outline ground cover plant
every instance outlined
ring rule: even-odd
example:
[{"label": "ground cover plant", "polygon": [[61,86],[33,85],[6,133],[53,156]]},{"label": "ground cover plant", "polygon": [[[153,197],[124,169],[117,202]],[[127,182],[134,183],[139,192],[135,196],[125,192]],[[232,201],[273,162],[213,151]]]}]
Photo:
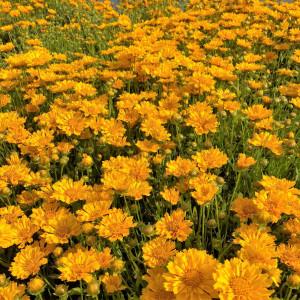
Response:
[{"label": "ground cover plant", "polygon": [[78,299],[205,300],[214,299],[231,300],[300,299],[300,273],[299,128],[300,120],[300,4],[240,0],[211,1],[207,0],[173,1],[149,0],[122,1],[115,7],[110,1],[64,0],[0,1],[0,261],[0,300],[35,299]]}]

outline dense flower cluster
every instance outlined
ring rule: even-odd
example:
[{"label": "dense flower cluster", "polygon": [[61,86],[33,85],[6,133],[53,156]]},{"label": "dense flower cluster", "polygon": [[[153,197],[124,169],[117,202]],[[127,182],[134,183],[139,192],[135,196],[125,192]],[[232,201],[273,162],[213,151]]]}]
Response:
[{"label": "dense flower cluster", "polygon": [[48,1],[44,0],[0,1],[0,262],[3,272],[0,276],[0,299],[92,299],[193,300],[257,300],[274,299],[295,300],[300,298],[300,189],[299,182],[300,158],[299,150],[300,106],[300,6],[298,0],[291,3],[253,0],[123,0],[116,6],[109,1],[83,0]]}]

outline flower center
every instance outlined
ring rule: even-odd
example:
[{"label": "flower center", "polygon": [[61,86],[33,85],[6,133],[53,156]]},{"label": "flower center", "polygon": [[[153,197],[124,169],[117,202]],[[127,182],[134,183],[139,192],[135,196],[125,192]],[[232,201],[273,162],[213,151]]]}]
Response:
[{"label": "flower center", "polygon": [[252,287],[251,288],[251,284],[246,280],[248,279],[242,278],[232,278],[230,282],[230,287],[232,288],[234,295],[241,296],[249,295],[250,292]]},{"label": "flower center", "polygon": [[66,227],[60,227],[58,230],[57,228],[56,235],[57,236],[61,238],[66,238],[70,236],[70,228]]},{"label": "flower center", "polygon": [[184,277],[183,280],[184,284],[190,287],[195,288],[199,287],[199,286],[203,281],[203,275],[199,270],[193,269],[189,271],[188,272]]},{"label": "flower center", "polygon": [[170,222],[166,224],[166,228],[167,230],[172,232],[176,232],[180,229],[180,225],[176,222]]}]

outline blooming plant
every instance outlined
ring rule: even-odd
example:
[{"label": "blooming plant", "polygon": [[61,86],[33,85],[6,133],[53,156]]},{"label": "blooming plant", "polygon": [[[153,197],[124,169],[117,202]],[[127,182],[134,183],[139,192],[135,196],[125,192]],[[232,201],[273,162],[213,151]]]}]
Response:
[{"label": "blooming plant", "polygon": [[123,0],[117,5],[107,0],[40,0],[0,1],[0,291],[0,300],[58,299],[169,300],[260,300],[271,299],[300,300],[300,155],[299,151],[300,123],[300,1],[281,2],[270,0]]}]

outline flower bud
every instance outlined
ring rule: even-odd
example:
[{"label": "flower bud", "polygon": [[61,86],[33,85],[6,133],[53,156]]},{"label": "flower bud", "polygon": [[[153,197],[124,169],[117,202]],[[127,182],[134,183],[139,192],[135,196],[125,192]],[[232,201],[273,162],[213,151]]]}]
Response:
[{"label": "flower bud", "polygon": [[292,289],[299,289],[300,287],[300,275],[296,274],[292,274],[294,275],[290,275],[287,280],[287,285]]},{"label": "flower bud", "polygon": [[150,224],[146,225],[143,227],[142,233],[146,236],[152,236],[154,233],[154,227]]},{"label": "flower bud", "polygon": [[115,258],[114,261],[112,261],[110,265],[111,269],[115,272],[118,272],[122,270],[124,266],[124,262],[121,259]]},{"label": "flower bud", "polygon": [[58,285],[57,285],[55,289],[55,294],[59,296],[64,296],[67,292],[68,289],[66,285],[62,284]]},{"label": "flower bud", "polygon": [[29,292],[33,294],[38,293],[42,291],[45,285],[43,279],[37,276],[38,277],[33,278],[28,282],[27,287]]},{"label": "flower bud", "polygon": [[4,274],[0,274],[0,287],[4,287],[2,286],[6,285],[7,281],[6,275]]},{"label": "flower bud", "polygon": [[90,295],[98,295],[100,291],[100,287],[98,282],[96,281],[90,281],[92,282],[88,283],[87,288],[87,293]]}]

